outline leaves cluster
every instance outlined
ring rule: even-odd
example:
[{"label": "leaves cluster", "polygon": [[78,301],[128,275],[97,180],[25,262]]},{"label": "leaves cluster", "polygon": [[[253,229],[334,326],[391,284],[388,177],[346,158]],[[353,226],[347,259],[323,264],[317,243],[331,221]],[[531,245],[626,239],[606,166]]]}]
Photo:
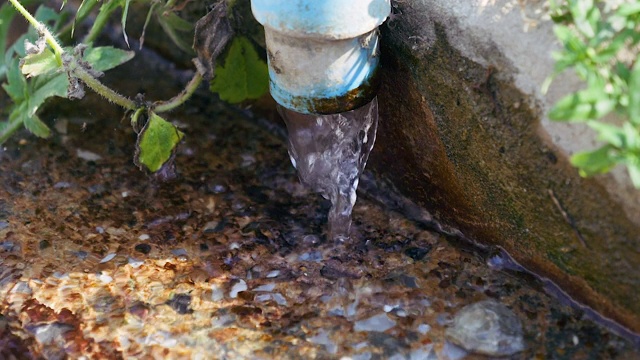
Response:
[{"label": "leaves cluster", "polygon": [[[571,68],[586,82],[586,88],[571,94],[558,101],[548,114],[550,118],[557,121],[584,122],[598,133],[598,138],[605,144],[596,150],[580,152],[574,155],[571,160],[572,164],[578,167],[582,176],[588,176],[607,172],[617,165],[622,164],[626,166],[635,187],[640,189],[640,63],[638,59],[638,49],[640,41],[640,2],[632,1],[613,6],[610,2],[589,0],[567,0],[560,3],[552,1],[552,17],[556,24],[553,30],[563,46],[563,50],[554,54],[556,62],[554,75]],[[611,112],[616,112],[625,120],[619,125],[607,123],[601,119]]]},{"label": "leaves cluster", "polygon": [[[0,144],[23,126],[37,137],[50,137],[51,130],[38,116],[38,111],[48,98],[57,97],[79,99],[83,97],[85,86],[129,111],[133,128],[138,134],[134,163],[143,169],[164,178],[172,176],[173,162],[176,148],[185,136],[177,127],[159,115],[180,105],[192,95],[204,77],[212,79],[211,90],[218,93],[223,100],[235,103],[260,97],[267,91],[268,77],[266,64],[250,40],[242,36],[235,38],[225,54],[224,66],[215,66],[215,58],[223,52],[234,33],[228,21],[226,3],[220,1],[207,16],[200,21],[200,34],[196,27],[197,72],[184,90],[169,101],[148,102],[139,94],[135,101],[118,94],[97,80],[107,71],[131,59],[135,53],[110,47],[92,47],[92,43],[101,32],[114,12],[121,10],[121,23],[125,42],[129,45],[126,24],[132,0],[83,0],[71,22],[66,21],[69,14],[41,6],[34,17],[22,6],[34,0],[9,0],[15,7],[8,3],[0,6],[0,54],[5,54],[0,60],[0,81],[6,80],[2,86],[12,102],[7,121],[0,120]],[[151,19],[155,19],[175,46],[189,53],[193,52],[184,35],[193,35],[194,26],[177,15],[176,10],[187,3],[176,5],[176,0],[139,0],[149,6],[140,42],[142,47],[145,30]],[[73,37],[76,24],[82,21],[94,13],[95,19],[83,43],[73,48],[63,48],[54,34],[68,30]],[[17,13],[16,9],[32,24],[32,28],[7,49],[7,40],[11,22]]]}]

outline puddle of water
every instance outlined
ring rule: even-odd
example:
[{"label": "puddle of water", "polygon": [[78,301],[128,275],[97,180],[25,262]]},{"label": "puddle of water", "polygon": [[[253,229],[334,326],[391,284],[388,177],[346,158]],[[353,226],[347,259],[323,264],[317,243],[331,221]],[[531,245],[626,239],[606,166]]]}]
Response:
[{"label": "puddle of water", "polygon": [[359,180],[375,141],[378,118],[378,108],[377,97],[372,102],[360,108],[343,113],[326,115],[311,115],[298,113],[280,106],[277,108],[285,121],[288,131],[288,148],[292,163],[297,170],[301,182],[331,201],[332,205],[328,215],[328,238],[343,241],[349,238],[352,210],[356,200],[356,192]]}]

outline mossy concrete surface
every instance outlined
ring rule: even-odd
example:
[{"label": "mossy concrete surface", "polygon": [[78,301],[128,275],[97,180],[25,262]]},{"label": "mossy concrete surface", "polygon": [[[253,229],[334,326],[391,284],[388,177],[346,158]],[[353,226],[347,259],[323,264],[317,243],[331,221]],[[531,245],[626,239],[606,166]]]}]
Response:
[{"label": "mossy concrete surface", "polygon": [[[396,11],[402,18],[382,28],[383,84],[379,94],[381,114],[377,143],[370,159],[369,168],[395,185],[399,191],[430,211],[439,221],[459,229],[467,236],[485,244],[502,247],[523,266],[555,282],[577,300],[634,331],[640,331],[640,226],[628,217],[629,206],[621,204],[602,181],[581,178],[568,162],[568,153],[551,141],[553,136],[541,124],[544,112],[532,95],[518,85],[518,72],[498,46],[483,46],[484,58],[496,60],[494,65],[473,59],[450,42],[452,32],[457,32],[457,21],[440,21],[432,17],[426,25],[424,11],[436,1],[418,1],[414,4],[398,3]],[[423,37],[425,26],[433,29],[428,40]],[[544,56],[533,52],[530,56]]]}]

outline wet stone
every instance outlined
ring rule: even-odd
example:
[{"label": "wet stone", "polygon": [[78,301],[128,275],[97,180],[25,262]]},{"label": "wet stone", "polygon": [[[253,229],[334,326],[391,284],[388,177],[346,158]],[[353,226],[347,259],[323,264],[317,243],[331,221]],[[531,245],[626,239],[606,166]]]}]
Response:
[{"label": "wet stone", "polygon": [[142,302],[135,302],[134,304],[129,307],[129,313],[143,320],[146,318],[149,312],[149,306],[146,304]]},{"label": "wet stone", "polygon": [[73,254],[81,260],[86,260],[89,254],[86,251],[80,250],[78,251],[73,252]]},{"label": "wet stone", "polygon": [[395,326],[396,324],[395,320],[390,319],[388,315],[383,313],[361,320],[355,322],[354,329],[355,331],[372,332],[383,332]]},{"label": "wet stone", "polygon": [[512,311],[504,305],[492,300],[486,300],[466,306],[455,315],[452,325],[446,331],[446,335],[449,340],[469,351],[490,356],[509,356],[525,350],[522,327],[520,321]]},{"label": "wet stone", "polygon": [[183,315],[193,313],[193,311],[190,307],[191,301],[191,296],[187,294],[177,294],[171,299],[166,303],[178,313]]},{"label": "wet stone", "polygon": [[42,344],[62,343],[64,342],[64,334],[74,329],[74,327],[70,325],[62,323],[56,321],[50,324],[34,325],[36,326],[28,327],[27,329],[34,334],[37,341]]},{"label": "wet stone", "polygon": [[426,247],[410,247],[406,249],[405,248],[404,254],[411,258],[415,261],[419,261],[423,259],[430,252],[432,248],[430,245]]},{"label": "wet stone", "polygon": [[39,243],[39,249],[42,250],[49,248],[52,245],[46,240],[41,240]]},{"label": "wet stone", "polygon": [[205,224],[205,226],[203,230],[205,234],[221,232],[225,227],[227,224],[227,220],[223,218],[222,220],[218,221],[211,221]]},{"label": "wet stone", "polygon": [[142,243],[144,244],[139,244],[135,246],[135,251],[139,252],[146,255],[147,253],[148,255],[151,250],[151,246],[148,244],[146,244]]}]

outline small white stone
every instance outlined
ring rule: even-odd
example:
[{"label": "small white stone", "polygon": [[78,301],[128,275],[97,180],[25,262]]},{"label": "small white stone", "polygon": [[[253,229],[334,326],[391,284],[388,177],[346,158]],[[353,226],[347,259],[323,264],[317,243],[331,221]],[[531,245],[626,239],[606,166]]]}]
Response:
[{"label": "small white stone", "polygon": [[150,236],[147,234],[141,234],[138,238],[143,241],[150,239]]},{"label": "small white stone", "polygon": [[359,350],[369,345],[368,344],[366,341],[362,341],[364,342],[361,342],[352,346],[353,349],[355,350]]},{"label": "small white stone", "polygon": [[287,301],[285,297],[279,293],[275,293],[273,294],[272,295],[273,299],[278,305],[285,306],[287,305]]},{"label": "small white stone", "polygon": [[102,283],[107,284],[113,281],[113,278],[110,276],[106,274],[102,273],[103,274],[100,274],[98,278]]},{"label": "small white stone", "polygon": [[268,301],[272,299],[272,295],[270,294],[260,294],[255,297],[256,302],[257,301],[260,302],[264,302]]},{"label": "small white stone", "polygon": [[229,294],[230,298],[237,298],[238,293],[244,291],[248,289],[246,282],[244,280],[240,279],[237,283],[233,285]]},{"label": "small white stone", "polygon": [[101,260],[100,263],[105,263],[113,259],[118,254],[114,253],[110,253]]},{"label": "small white stone", "polygon": [[427,324],[420,324],[417,329],[417,331],[424,335],[425,334],[426,334],[431,330],[431,326]]},{"label": "small white stone", "polygon": [[280,270],[274,270],[270,272],[265,276],[268,278],[274,278],[279,276],[280,272]]},{"label": "small white stone", "polygon": [[128,263],[131,267],[135,268],[139,268],[140,266],[144,264],[144,261],[129,257],[128,259]]},{"label": "small white stone", "polygon": [[97,154],[87,150],[77,149],[76,153],[78,157],[87,161],[96,161],[102,159],[102,157],[101,156]]},{"label": "small white stone", "polygon": [[383,332],[395,326],[396,322],[388,317],[388,314],[382,313],[363,320],[357,321],[354,326],[354,331],[377,332]]}]

